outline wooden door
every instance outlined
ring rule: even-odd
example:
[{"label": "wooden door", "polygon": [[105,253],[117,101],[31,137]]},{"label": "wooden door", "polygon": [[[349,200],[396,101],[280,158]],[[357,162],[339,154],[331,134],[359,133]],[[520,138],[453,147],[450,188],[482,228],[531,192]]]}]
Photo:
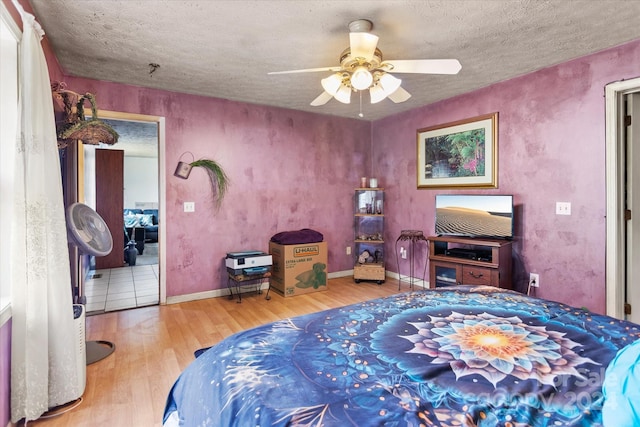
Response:
[{"label": "wooden door", "polygon": [[124,180],[123,176],[124,160],[124,150],[96,149],[95,155],[96,195],[96,210],[105,221],[112,235],[113,243],[113,250],[109,255],[102,257],[96,257],[96,269],[102,269],[124,267],[124,239],[123,192]]}]

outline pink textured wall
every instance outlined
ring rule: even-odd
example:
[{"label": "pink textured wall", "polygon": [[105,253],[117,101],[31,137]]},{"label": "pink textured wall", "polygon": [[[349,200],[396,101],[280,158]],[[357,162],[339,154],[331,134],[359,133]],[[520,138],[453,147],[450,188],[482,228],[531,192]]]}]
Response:
[{"label": "pink textured wall", "polygon": [[[387,189],[387,242],[394,242],[402,229],[419,229],[430,235],[434,230],[434,197],[436,193],[490,193],[513,194],[517,209],[517,236],[514,246],[516,254],[515,271],[516,287],[523,290],[530,271],[540,273],[539,296],[603,313],[605,309],[605,116],[604,87],[610,82],[640,76],[640,39],[627,44],[513,79],[473,92],[374,122],[372,135],[373,169]],[[416,190],[416,129],[476,116],[499,111],[499,188],[495,190]],[[572,216],[555,216],[556,201],[572,202]],[[401,264],[401,273],[406,274],[408,266]],[[415,269],[422,274],[424,261]],[[390,270],[398,270],[393,262]]]},{"label": "pink textured wall", "polygon": [[[43,42],[52,80],[65,80],[71,90],[95,92],[101,109],[166,116],[167,224],[167,293],[170,297],[225,287],[223,260],[225,252],[246,249],[266,250],[269,237],[279,231],[311,227],[323,233],[329,245],[329,272],[352,269],[352,258],[343,253],[352,240],[352,194],[360,176],[376,176],[386,189],[387,254],[393,254],[395,240],[402,229],[421,229],[427,234],[433,232],[434,191],[416,189],[416,129],[495,111],[499,111],[499,189],[474,192],[514,194],[518,209],[517,237],[515,241],[517,285],[522,285],[530,270],[541,274],[540,296],[604,312],[604,254],[605,230],[604,87],[608,82],[640,76],[640,40],[373,123],[358,121],[64,76],[45,38]],[[196,170],[186,182],[171,175],[182,152],[191,151],[198,157],[212,157],[224,165],[233,183],[220,211],[213,213],[205,174]],[[6,424],[4,411],[8,405],[8,363],[10,352],[10,321],[0,328],[1,358],[0,423]],[[568,217],[555,216],[555,201],[571,201],[573,214]],[[183,201],[196,201],[196,213],[182,213]],[[419,261],[415,272],[421,272],[425,264]],[[10,11],[14,12],[9,0],[2,0]],[[387,268],[396,271],[393,260]]]},{"label": "pink textured wall", "polygon": [[[352,269],[352,257],[345,255],[345,247],[352,242],[352,197],[359,178],[370,170],[370,124],[359,120],[345,119],[230,101],[77,78],[66,77],[67,87],[79,92],[87,91],[95,94],[100,109],[162,116],[166,117],[166,209],[167,239],[167,296],[174,296],[227,287],[223,260],[227,252],[254,249],[268,251],[268,240],[277,232],[311,227],[324,234],[329,249],[328,272]],[[232,184],[220,210],[215,213],[208,186],[208,178],[202,170],[194,169],[187,181],[172,176],[178,160],[184,151],[191,151],[196,158],[209,157],[221,163],[230,177]],[[196,213],[183,213],[183,201],[195,201]]]}]

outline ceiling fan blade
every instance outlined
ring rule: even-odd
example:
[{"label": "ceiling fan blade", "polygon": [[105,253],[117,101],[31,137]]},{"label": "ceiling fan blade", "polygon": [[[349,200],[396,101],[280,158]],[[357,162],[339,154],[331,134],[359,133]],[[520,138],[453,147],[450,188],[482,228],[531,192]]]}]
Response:
[{"label": "ceiling fan blade", "polygon": [[435,74],[456,74],[462,69],[460,62],[455,59],[425,59],[423,60],[389,60],[382,63],[380,68],[385,68],[385,66],[392,66],[387,71],[395,73],[412,73]]},{"label": "ceiling fan blade", "polygon": [[334,67],[329,67],[315,68],[307,69],[291,70],[285,71],[271,72],[267,73],[268,75],[287,74],[298,73],[313,72],[336,71],[340,71],[342,67],[338,66],[332,66]]},{"label": "ceiling fan blade", "polygon": [[396,91],[389,95],[388,96],[389,99],[395,103],[399,103],[407,101],[411,96],[411,94],[409,93],[401,87],[399,87]]},{"label": "ceiling fan blade", "polygon": [[352,58],[362,58],[366,61],[370,61],[373,57],[378,41],[379,37],[373,34],[362,32],[350,32],[350,54]]},{"label": "ceiling fan blade", "polygon": [[325,91],[321,94],[310,103],[311,106],[320,106],[325,104],[330,100],[334,97],[333,96],[327,92]]}]

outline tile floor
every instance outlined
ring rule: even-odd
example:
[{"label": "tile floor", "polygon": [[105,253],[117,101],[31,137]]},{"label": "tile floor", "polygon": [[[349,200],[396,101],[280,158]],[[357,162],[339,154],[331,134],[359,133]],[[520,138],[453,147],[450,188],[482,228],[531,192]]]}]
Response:
[{"label": "tile floor", "polygon": [[[92,314],[159,304],[158,264],[145,265],[129,266],[118,268],[92,271],[84,286],[86,301],[86,312]],[[97,275],[101,277],[92,277]]]}]

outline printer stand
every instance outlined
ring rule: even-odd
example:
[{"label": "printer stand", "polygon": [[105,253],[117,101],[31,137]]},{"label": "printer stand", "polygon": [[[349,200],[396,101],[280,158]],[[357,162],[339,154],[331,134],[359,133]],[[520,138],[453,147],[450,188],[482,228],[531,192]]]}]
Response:
[{"label": "printer stand", "polygon": [[228,271],[228,287],[230,292],[229,299],[233,299],[233,287],[235,286],[238,297],[238,303],[242,303],[242,295],[240,291],[240,286],[255,285],[257,289],[257,293],[261,294],[262,292],[261,287],[265,280],[269,283],[269,285],[265,299],[268,300],[271,298],[269,294],[270,288],[270,283],[271,271],[260,274],[254,274],[250,275],[244,274],[233,274]]}]

